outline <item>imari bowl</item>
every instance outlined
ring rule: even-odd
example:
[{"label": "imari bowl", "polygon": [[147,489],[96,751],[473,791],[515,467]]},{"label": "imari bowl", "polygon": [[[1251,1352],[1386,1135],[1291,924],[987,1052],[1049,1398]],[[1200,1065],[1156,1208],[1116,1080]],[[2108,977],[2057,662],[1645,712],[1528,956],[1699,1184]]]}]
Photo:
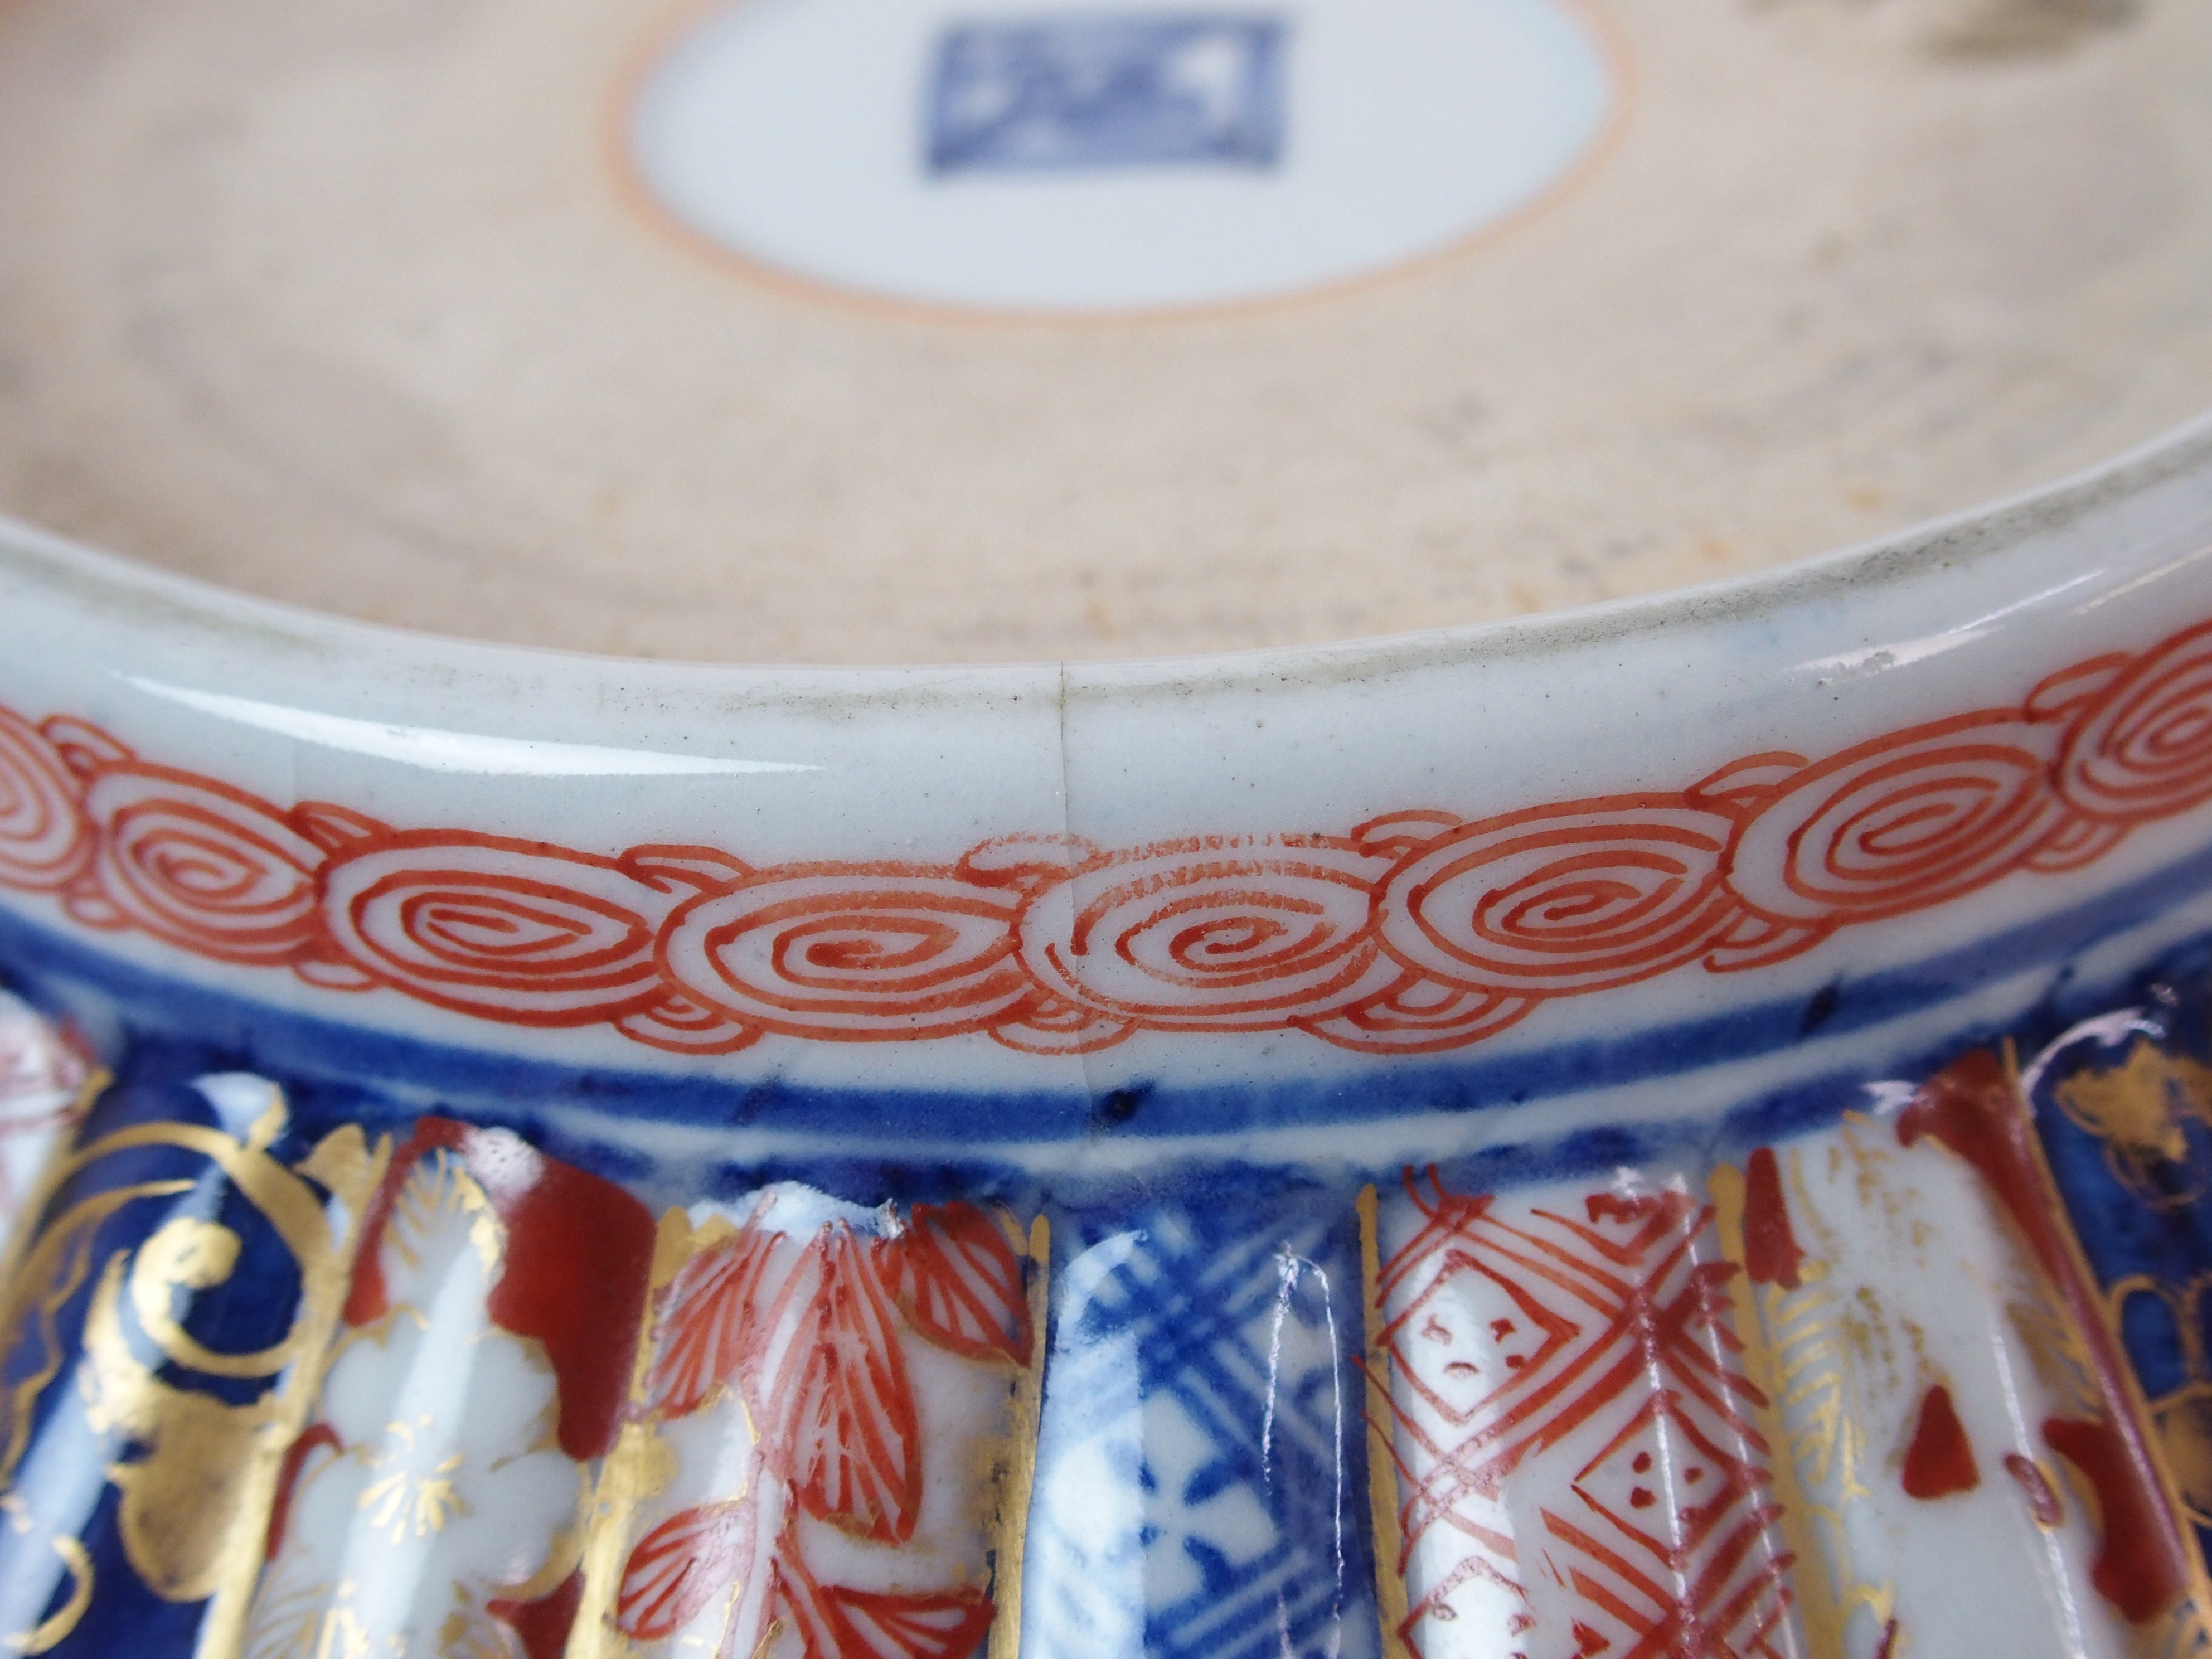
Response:
[{"label": "imari bowl", "polygon": [[284,611],[9,528],[0,545],[0,1070],[11,1246],[0,1415],[0,1633],[21,1654],[447,1659],[1274,1659],[2195,1654],[2206,1650],[2212,1516],[2212,426],[2039,495],[1771,577],[1530,623],[1251,657],[1043,669],[856,671],[686,667],[459,644]]}]

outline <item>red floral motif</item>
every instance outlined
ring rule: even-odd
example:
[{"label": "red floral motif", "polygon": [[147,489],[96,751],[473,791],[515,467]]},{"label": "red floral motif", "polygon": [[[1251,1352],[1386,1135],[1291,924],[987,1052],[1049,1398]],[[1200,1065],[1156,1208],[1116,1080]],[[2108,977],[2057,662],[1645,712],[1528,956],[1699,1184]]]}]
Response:
[{"label": "red floral motif", "polygon": [[479,1128],[449,1118],[423,1117],[396,1153],[363,1218],[362,1239],[343,1316],[350,1327],[374,1325],[391,1310],[379,1249],[406,1180],[420,1161],[440,1152],[451,1157],[478,1182],[507,1232],[503,1260],[485,1309],[501,1328],[539,1343],[559,1382],[559,1447],[577,1462],[604,1455],[614,1445],[635,1351],[634,1340],[611,1340],[608,1332],[635,1332],[643,1313],[656,1230],[650,1211],[626,1191],[601,1177],[540,1153],[509,1130]]},{"label": "red floral motif", "polygon": [[775,1288],[787,1294],[794,1252],[779,1252],[781,1236],[750,1227],[701,1251],[685,1263],[668,1288],[657,1324],[658,1342],[643,1386],[647,1407],[670,1417],[687,1416],[701,1409],[737,1378],[742,1365],[757,1387],[759,1348],[782,1316],[781,1302],[761,1293],[770,1267],[781,1267]]},{"label": "red floral motif", "polygon": [[525,1025],[608,1025],[635,1042],[682,1055],[726,1054],[769,1036],[836,1042],[924,1040],[975,1033],[1040,1055],[1089,1054],[1142,1031],[1304,1031],[1342,1048],[1381,1054],[1439,1051],[1484,1041],[1553,998],[1595,994],[1691,966],[1735,972],[1786,958],[1835,932],[1940,905],[2014,872],[2073,870],[2107,854],[2135,826],[2212,801],[2212,622],[2179,632],[2140,654],[2107,653],[2047,676],[2020,704],[1910,726],[1820,758],[1771,751],[1741,757],[1681,791],[1562,800],[1468,822],[1429,807],[1387,812],[1344,836],[1202,836],[1105,851],[1066,836],[998,836],[951,862],[812,863],[757,871],[713,848],[638,847],[611,855],[456,830],[397,830],[325,803],[281,807],[212,779],[141,763],[97,727],[59,715],[38,725],[0,708],[0,885],[58,894],[89,925],[136,927],[185,951],[225,961],[282,967],[330,988],[380,987],[474,1018]]},{"label": "red floral motif", "polygon": [[[2062,1204],[2038,1146],[2030,1114],[2007,1066],[1986,1049],[1968,1052],[1923,1085],[1896,1122],[1896,1139],[1905,1147],[1931,1138],[1966,1161],[2007,1214],[2067,1313],[2105,1401],[2125,1401],[2130,1391],[2129,1364],[2104,1299],[2069,1235]],[[2132,1622],[2142,1624],[2171,1608],[2188,1590],[2195,1558],[2188,1516],[2173,1508],[2159,1474],[2162,1455],[2148,1439],[2148,1419],[2109,1404],[2094,1418],[2051,1418],[2041,1426],[2045,1443],[2075,1468],[2094,1492],[2100,1540],[2091,1583]]]},{"label": "red floral motif", "polygon": [[[511,1131],[424,1116],[395,1149],[382,1143],[383,1176],[361,1205],[340,1332],[329,1349],[312,1422],[279,1454],[261,1575],[244,1644],[252,1653],[291,1652],[301,1640],[359,1653],[442,1650],[558,1659],[582,1604],[583,1579],[563,1540],[580,1536],[588,1513],[588,1465],[617,1449],[648,1300],[658,1230],[652,1211],[615,1183],[541,1152]],[[343,1571],[371,1533],[396,1546],[406,1534],[437,1543],[407,1594],[357,1598]],[[424,1375],[447,1383],[425,1395]]]},{"label": "red floral motif", "polygon": [[[842,1218],[786,1232],[765,1224],[772,1198],[739,1228],[699,1248],[659,1295],[639,1410],[662,1421],[692,1416],[737,1388],[757,1443],[742,1498],[689,1507],[653,1527],[630,1550],[611,1616],[615,1627],[635,1641],[675,1635],[764,1560],[772,1578],[773,1615],[798,1633],[805,1654],[828,1659],[965,1659],[988,1628],[994,1612],[989,1597],[966,1587],[917,1594],[882,1594],[817,1582],[806,1561],[798,1519],[811,1516],[876,1545],[903,1545],[914,1538],[922,1502],[921,1429],[900,1330],[971,1360],[1029,1364],[1032,1339],[1023,1265],[998,1221],[974,1205],[918,1206],[904,1226],[866,1242]],[[754,1532],[763,1503],[782,1519],[764,1558]],[[752,1650],[733,1627],[725,1633],[725,1652]]]},{"label": "red floral motif", "polygon": [[886,1277],[895,1286],[899,1307],[916,1329],[941,1346],[971,1358],[1000,1357],[1025,1365],[1032,1346],[1031,1322],[1020,1262],[999,1225],[973,1205],[916,1206],[906,1230],[878,1247],[889,1263]]},{"label": "red floral motif", "polygon": [[672,1635],[698,1614],[742,1571],[753,1556],[755,1514],[753,1504],[744,1500],[697,1505],[678,1513],[651,1530],[631,1552],[616,1601],[615,1627],[635,1641],[656,1640]]},{"label": "red floral motif", "polygon": [[987,1632],[995,1611],[989,1599],[973,1590],[928,1595],[883,1594],[816,1583],[801,1564],[793,1562],[778,1567],[778,1604],[799,1635],[804,1659],[967,1659]]},{"label": "red floral motif", "polygon": [[878,1542],[903,1543],[912,1537],[921,1504],[922,1450],[911,1384],[893,1328],[893,1309],[872,1261],[848,1227],[830,1227],[820,1244],[823,1258],[819,1288],[802,1340],[793,1344],[784,1371],[769,1383],[764,1446],[771,1463],[792,1483],[804,1512]]},{"label": "red floral motif", "polygon": [[794,1486],[805,1512],[879,1542],[909,1538],[919,1504],[921,1448],[911,1386],[892,1331],[893,1307],[874,1263],[843,1223],[804,1237],[750,1227],[694,1257],[670,1285],[644,1389],[647,1404],[670,1417],[686,1415],[708,1403],[732,1380],[741,1383],[771,1472]]}]

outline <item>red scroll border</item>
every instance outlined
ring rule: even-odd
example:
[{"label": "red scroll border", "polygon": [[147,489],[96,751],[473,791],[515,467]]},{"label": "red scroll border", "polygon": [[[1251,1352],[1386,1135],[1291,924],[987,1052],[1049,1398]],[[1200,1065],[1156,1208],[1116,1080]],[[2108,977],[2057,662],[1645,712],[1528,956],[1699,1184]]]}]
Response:
[{"label": "red scroll border", "polygon": [[1439,1052],[1482,1041],[1551,999],[1606,992],[1694,964],[1716,974],[1760,967],[1808,950],[1838,930],[1942,904],[2020,870],[2057,872],[2094,862],[2137,826],[2212,800],[2212,623],[2203,623],[2139,653],[2100,655],[2047,677],[2019,704],[1917,725],[1817,759],[1778,751],[1747,756],[1683,789],[1565,800],[1470,821],[1429,809],[1387,813],[1340,835],[1202,836],[1117,850],[1063,836],[985,842],[952,862],[811,862],[757,868],[711,847],[641,845],[611,856],[456,829],[400,830],[327,802],[280,806],[212,779],[144,761],[104,732],[67,715],[33,722],[0,706],[0,887],[55,895],[81,925],[143,933],[201,957],[288,970],[328,990],[386,988],[476,1018],[537,1028],[611,1024],[633,1041],[679,1054],[727,1054],[770,1034],[826,1042],[912,1041],[981,1031],[1020,1051],[1064,1054],[1103,1048],[1139,1031],[1303,1031],[1369,1053]]}]

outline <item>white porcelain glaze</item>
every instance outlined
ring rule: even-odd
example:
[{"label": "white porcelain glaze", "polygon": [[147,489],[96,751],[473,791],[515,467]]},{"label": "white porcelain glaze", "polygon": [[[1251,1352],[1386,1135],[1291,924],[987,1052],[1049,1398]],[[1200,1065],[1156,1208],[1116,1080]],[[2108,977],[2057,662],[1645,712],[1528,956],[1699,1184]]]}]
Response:
[{"label": "white porcelain glaze", "polygon": [[2206,1432],[2198,1200],[2212,1154],[2201,944],[2212,931],[2212,429],[2202,426],[2042,494],[1767,578],[1533,622],[1242,658],[967,670],[750,670],[564,656],[373,629],[226,595],[11,526],[0,535],[0,969],[49,1025],[7,1004],[6,1045],[41,1123],[76,1097],[61,1023],[113,1073],[16,1248],[0,1604],[32,1650],[305,1654],[1068,1656],[1933,1653],[2113,1654],[2202,1647]]},{"label": "white porcelain glaze", "polygon": [[[945,868],[984,843],[1018,836],[1033,850],[985,856],[1073,865],[1071,845],[1121,850],[1202,837],[1337,835],[1387,814],[1428,809],[1468,821],[1558,802],[1684,788],[1742,757],[1784,748],[1814,758],[1932,720],[2018,702],[2049,672],[2112,651],[2139,650],[2212,612],[2210,438],[2192,430],[2099,473],[2016,503],[1769,578],[1547,620],[1294,653],[1074,667],[851,672],[709,668],[526,653],[378,630],[258,605],[12,531],[0,571],[0,696],[25,717],[89,720],[155,764],[204,776],[276,804],[325,799],[404,831],[446,830],[547,842],[604,858],[647,842],[709,848],[749,867],[879,860]],[[1147,1029],[1084,1060],[1015,1052],[977,1032],[919,1042],[817,1042],[769,1035],[741,1052],[671,1060],[602,1025],[533,1032],[534,1051],[568,1063],[824,1084],[1099,1088],[1169,1068],[1179,1078],[1360,1077],[1376,1061],[1281,1032],[1221,1030],[1195,1006],[1191,1032]],[[2148,823],[2077,872],[2014,874],[1971,894],[1834,936],[1755,977],[1676,970],[1638,986],[1627,1019],[1640,1025],[1814,990],[1869,966],[1927,957],[2005,924],[2072,907],[2173,861],[2197,836],[2187,813]],[[286,974],[167,951],[135,925],[100,939],[102,951],[215,988],[398,1034],[480,1044],[497,1024],[384,990],[325,992]],[[1621,1024],[1620,995],[1564,996],[1481,1047],[1501,1054]],[[6,901],[29,921],[66,927],[64,904],[18,891]],[[1994,1012],[2035,994],[2000,980],[1975,989]]]}]

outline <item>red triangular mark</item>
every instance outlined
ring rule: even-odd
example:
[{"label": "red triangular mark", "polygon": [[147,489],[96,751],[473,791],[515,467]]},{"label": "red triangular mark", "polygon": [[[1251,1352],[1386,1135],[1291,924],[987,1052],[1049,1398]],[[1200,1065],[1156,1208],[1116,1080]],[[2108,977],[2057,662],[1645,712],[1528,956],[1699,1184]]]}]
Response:
[{"label": "red triangular mark", "polygon": [[580,1569],[572,1572],[556,1589],[542,1598],[523,1602],[502,1598],[488,1602],[486,1610],[515,1631],[526,1659],[561,1659],[572,1629],[584,1585]]},{"label": "red triangular mark", "polygon": [[1980,1481],[1972,1447],[1946,1386],[1937,1383],[1928,1389],[1921,1403],[1917,1424],[1903,1461],[1901,1480],[1905,1492],[1917,1499],[1932,1500],[1975,1489]]},{"label": "red triangular mark", "polygon": [[1749,1154],[1746,1170],[1744,1231],[1747,1273],[1754,1282],[1793,1290],[1800,1286],[1799,1269],[1805,1255],[1795,1238],[1784,1194],[1778,1158],[1771,1147],[1760,1146]]}]

